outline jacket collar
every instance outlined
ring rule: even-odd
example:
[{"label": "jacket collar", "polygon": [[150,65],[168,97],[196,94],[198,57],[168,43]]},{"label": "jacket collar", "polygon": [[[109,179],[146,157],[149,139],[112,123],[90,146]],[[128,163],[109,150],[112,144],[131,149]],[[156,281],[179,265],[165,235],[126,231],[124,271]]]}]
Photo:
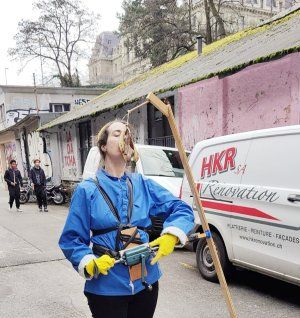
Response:
[{"label": "jacket collar", "polygon": [[121,180],[126,180],[126,179],[128,176],[129,175],[125,172],[123,176],[120,177],[122,178],[114,177],[116,176],[111,176],[105,169],[101,168],[100,168],[97,173],[98,180],[99,179],[103,176],[112,180],[116,181],[120,179]]}]

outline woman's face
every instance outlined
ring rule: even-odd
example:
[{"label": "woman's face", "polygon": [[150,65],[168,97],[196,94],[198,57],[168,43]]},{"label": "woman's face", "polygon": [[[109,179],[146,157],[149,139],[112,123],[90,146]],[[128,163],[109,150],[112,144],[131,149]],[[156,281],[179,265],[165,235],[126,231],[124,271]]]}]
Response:
[{"label": "woman's face", "polygon": [[[108,127],[108,135],[107,144],[103,146],[102,145],[102,150],[107,154],[105,155],[111,158],[117,159],[122,157],[121,150],[120,152],[119,144],[120,138],[122,133],[126,131],[127,128],[126,125],[120,122],[115,122]],[[131,152],[127,154],[129,160],[131,158],[132,152]]]}]

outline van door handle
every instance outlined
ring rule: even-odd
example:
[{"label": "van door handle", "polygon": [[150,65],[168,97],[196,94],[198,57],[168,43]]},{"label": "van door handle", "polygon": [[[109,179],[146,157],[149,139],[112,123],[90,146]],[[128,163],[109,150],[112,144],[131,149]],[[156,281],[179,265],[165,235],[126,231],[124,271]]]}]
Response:
[{"label": "van door handle", "polygon": [[293,202],[300,202],[300,195],[294,194],[290,194],[287,198],[288,201]]}]

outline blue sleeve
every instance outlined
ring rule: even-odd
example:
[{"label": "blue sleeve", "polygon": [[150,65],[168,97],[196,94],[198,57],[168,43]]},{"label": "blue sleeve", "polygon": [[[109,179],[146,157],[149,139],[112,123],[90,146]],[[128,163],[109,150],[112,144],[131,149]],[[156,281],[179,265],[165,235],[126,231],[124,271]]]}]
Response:
[{"label": "blue sleeve", "polygon": [[[159,216],[165,219],[163,227],[164,229],[162,234],[166,233],[170,233],[178,236],[180,240],[183,244],[184,239],[180,236],[180,232],[186,235],[193,229],[194,223],[194,215],[192,210],[190,206],[183,201],[176,197],[166,189],[154,181],[150,179],[145,179],[152,199],[154,204],[150,211],[150,216]],[[173,228],[180,229],[177,231]]]},{"label": "blue sleeve", "polygon": [[90,242],[90,200],[83,185],[79,184],[74,192],[72,197],[68,216],[62,233],[59,241],[59,245],[65,256],[72,264],[75,269],[78,270],[78,266],[81,260],[87,255],[93,253],[89,246]]}]

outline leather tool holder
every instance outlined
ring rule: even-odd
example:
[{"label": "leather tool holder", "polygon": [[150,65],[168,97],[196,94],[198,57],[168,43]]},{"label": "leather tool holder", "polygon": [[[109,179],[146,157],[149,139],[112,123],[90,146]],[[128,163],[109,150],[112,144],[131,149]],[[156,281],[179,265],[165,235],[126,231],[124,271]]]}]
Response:
[{"label": "leather tool holder", "polygon": [[[142,277],[142,267],[141,263],[138,264],[133,266],[129,266],[129,270],[130,276],[131,281],[135,281],[141,279]],[[122,230],[121,233],[123,235],[128,236],[132,236],[137,229],[136,227],[132,227],[132,228]],[[125,250],[139,245],[141,244],[134,243],[130,243],[125,249]],[[141,238],[140,237],[140,235],[138,232],[135,237],[137,239]],[[145,276],[147,276],[147,271],[145,267]],[[123,244],[127,243],[123,241],[122,241]]]}]

